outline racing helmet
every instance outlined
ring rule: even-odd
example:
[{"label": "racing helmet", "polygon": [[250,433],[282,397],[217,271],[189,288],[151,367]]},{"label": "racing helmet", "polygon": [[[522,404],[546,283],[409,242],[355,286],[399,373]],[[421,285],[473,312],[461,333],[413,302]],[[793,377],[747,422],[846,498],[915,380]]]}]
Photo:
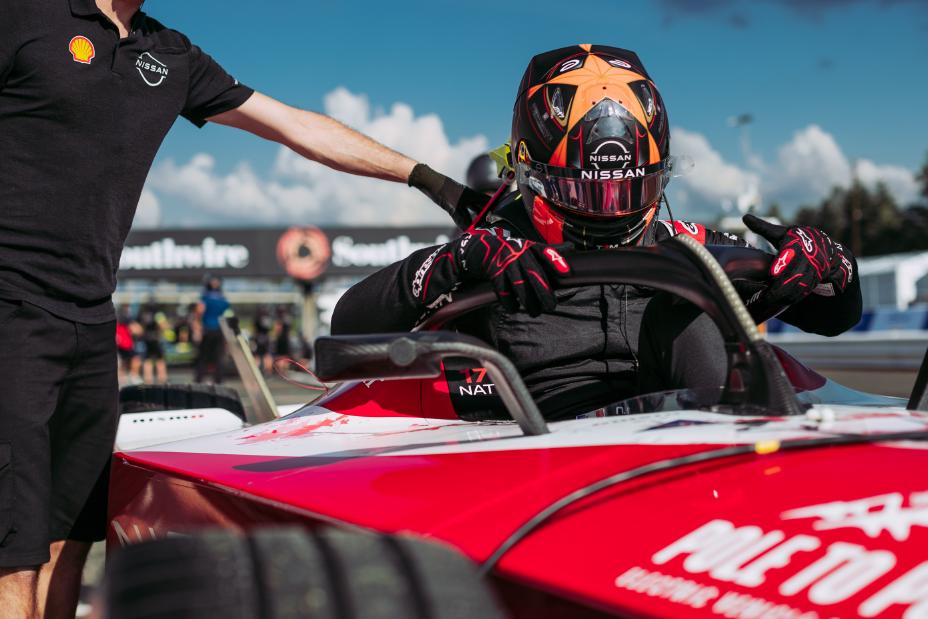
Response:
[{"label": "racing helmet", "polygon": [[571,242],[583,248],[616,246],[636,243],[654,218],[671,170],[669,125],[667,114],[657,89],[635,53],[621,48],[584,44],[550,51],[535,56],[525,71],[515,102],[511,138],[512,157],[523,202],[537,230],[548,243]]},{"label": "racing helmet", "polygon": [[496,164],[488,154],[481,154],[472,160],[466,172],[466,184],[471,188],[479,192],[491,195],[495,193],[504,182],[499,175]]}]

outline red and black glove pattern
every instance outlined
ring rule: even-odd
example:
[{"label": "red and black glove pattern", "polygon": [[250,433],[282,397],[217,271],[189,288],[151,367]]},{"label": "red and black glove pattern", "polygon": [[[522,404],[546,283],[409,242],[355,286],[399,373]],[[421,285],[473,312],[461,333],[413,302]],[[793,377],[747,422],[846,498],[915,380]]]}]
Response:
[{"label": "red and black glove pattern", "polygon": [[819,229],[805,226],[787,227],[770,223],[753,215],[744,215],[743,221],[749,229],[766,239],[777,249],[778,253],[770,269],[771,282],[759,300],[772,304],[790,306],[800,301],[810,294],[825,296],[834,296],[842,294],[852,282],[855,275],[853,256],[848,249],[833,240]]},{"label": "red and black glove pattern", "polygon": [[501,230],[476,229],[473,233],[465,234],[433,252],[416,272],[412,284],[412,293],[426,308],[433,309],[448,301],[450,293],[466,282],[488,281],[492,283],[496,296],[505,308],[511,311],[523,309],[533,316],[553,310],[557,300],[549,281],[549,273],[570,274],[570,267],[559,251],[563,246],[551,246],[513,237]]}]

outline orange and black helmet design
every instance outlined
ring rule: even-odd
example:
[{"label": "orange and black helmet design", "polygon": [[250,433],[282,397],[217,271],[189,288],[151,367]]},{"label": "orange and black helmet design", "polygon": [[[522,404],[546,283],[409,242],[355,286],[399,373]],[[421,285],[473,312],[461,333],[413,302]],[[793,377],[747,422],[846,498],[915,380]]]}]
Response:
[{"label": "orange and black helmet design", "polygon": [[671,164],[668,117],[659,93],[635,52],[618,48],[585,44],[539,54],[532,59],[523,77],[515,103],[511,143],[518,184],[536,227],[545,239],[553,243],[568,241],[587,247],[634,243],[652,220],[669,176]]}]

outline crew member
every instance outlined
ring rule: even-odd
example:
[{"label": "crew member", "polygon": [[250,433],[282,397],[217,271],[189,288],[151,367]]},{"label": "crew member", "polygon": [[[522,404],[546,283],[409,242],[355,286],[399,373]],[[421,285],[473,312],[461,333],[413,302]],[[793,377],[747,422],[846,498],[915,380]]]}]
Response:
[{"label": "crew member", "polygon": [[73,616],[87,543],[103,535],[104,517],[80,519],[94,527],[74,526],[111,451],[115,431],[117,390],[114,310],[111,301],[119,259],[150,165],[165,135],[179,115],[200,127],[209,121],[242,129],[285,145],[307,158],[342,171],[409,184],[420,189],[453,214],[468,212],[468,202],[483,197],[325,116],[289,107],[238,82],[185,36],[139,11],[142,0],[0,0],[0,343],[0,370],[5,388],[0,404],[0,604],[4,617]]},{"label": "crew member", "polygon": [[[635,286],[603,285],[552,291],[549,273],[570,271],[560,251],[565,243],[581,250],[596,251],[615,247],[652,245],[683,233],[708,244],[747,245],[740,239],[693,223],[658,219],[658,211],[672,167],[668,118],[661,97],[636,53],[612,47],[582,45],[540,54],[531,61],[517,94],[511,139],[519,192],[511,194],[493,213],[493,227],[478,228],[442,246],[423,249],[358,283],[339,300],[332,318],[332,334],[402,331],[412,328],[425,314],[446,302],[456,289],[480,281],[492,281],[500,304],[464,318],[458,328],[484,339],[513,360],[543,413],[551,419],[575,416],[634,395],[663,389],[721,387],[725,381],[725,352],[721,336],[711,320],[692,306]],[[770,284],[757,302],[790,307],[780,318],[805,330],[833,336],[859,322],[862,301],[852,253],[815,228],[775,226],[749,215],[744,223],[773,243],[780,253],[772,268]]]}]

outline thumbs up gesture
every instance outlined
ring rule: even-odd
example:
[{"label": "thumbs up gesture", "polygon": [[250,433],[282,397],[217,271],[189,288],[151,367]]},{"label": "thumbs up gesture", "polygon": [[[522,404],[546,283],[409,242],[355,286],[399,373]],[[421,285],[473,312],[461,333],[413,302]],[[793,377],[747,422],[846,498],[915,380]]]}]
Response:
[{"label": "thumbs up gesture", "polygon": [[748,228],[770,242],[779,251],[770,269],[771,283],[760,299],[768,303],[785,306],[793,305],[810,294],[833,296],[842,294],[855,277],[855,262],[851,252],[819,229],[805,226],[789,227],[770,223],[749,213],[742,218]]}]

